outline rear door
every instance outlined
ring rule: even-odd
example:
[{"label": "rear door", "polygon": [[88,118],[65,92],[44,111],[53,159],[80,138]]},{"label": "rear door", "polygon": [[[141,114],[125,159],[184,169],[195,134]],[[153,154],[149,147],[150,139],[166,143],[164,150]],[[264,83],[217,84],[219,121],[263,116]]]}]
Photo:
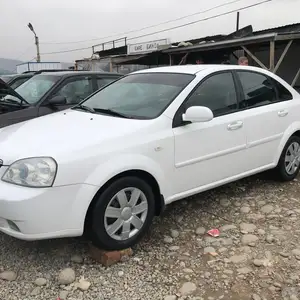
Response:
[{"label": "rear door", "polygon": [[[52,93],[48,95],[47,99],[44,102],[39,109],[39,115],[44,115],[63,110],[67,109],[74,106],[83,100],[87,97],[94,92],[92,75],[85,75],[83,76],[75,76],[67,78],[61,82],[61,83],[58,87],[54,89]],[[66,98],[66,104],[62,105],[58,105],[54,107],[49,105],[47,101],[56,96],[62,96]]]},{"label": "rear door", "polygon": [[244,123],[247,140],[247,156],[251,161],[251,169],[255,169],[268,166],[273,163],[282,137],[285,131],[291,123],[290,117],[292,113],[292,109],[296,104],[293,100],[292,94],[280,83],[276,80],[264,74],[247,70],[243,71],[239,70],[236,73],[239,80],[242,91],[242,98],[241,107],[245,109],[245,116]]}]

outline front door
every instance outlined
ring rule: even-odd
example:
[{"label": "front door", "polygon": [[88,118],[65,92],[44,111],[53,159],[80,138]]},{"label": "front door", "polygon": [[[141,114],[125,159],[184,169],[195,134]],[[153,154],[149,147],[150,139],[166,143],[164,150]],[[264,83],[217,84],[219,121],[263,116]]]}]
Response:
[{"label": "front door", "polygon": [[232,74],[229,70],[225,72],[217,73],[211,75],[202,81],[178,111],[174,120],[178,119],[178,114],[182,115],[187,108],[193,106],[205,106],[211,109],[214,115],[214,119],[208,122],[184,124],[174,123],[173,129],[175,141],[175,170],[176,182],[180,183],[174,187],[177,193],[182,193],[186,191],[215,184],[229,178],[244,172],[245,164],[245,160],[246,138],[244,128],[244,121],[238,109],[238,99],[235,82]]}]

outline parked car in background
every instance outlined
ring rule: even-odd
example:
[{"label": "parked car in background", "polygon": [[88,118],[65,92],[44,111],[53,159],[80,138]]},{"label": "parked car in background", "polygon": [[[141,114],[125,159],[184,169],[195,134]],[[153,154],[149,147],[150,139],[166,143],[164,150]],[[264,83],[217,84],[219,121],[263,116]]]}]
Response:
[{"label": "parked car in background", "polygon": [[292,181],[299,173],[300,159],[300,95],[282,79],[268,71],[255,67],[223,65],[193,65],[148,69],[128,75],[108,85],[71,109],[0,130],[0,158],[2,162],[0,175],[0,230],[16,238],[32,240],[82,235],[84,231],[88,233],[94,244],[101,248],[113,250],[127,248],[138,242],[148,229],[155,214],[159,214],[167,204],[192,195],[269,169],[282,181]]},{"label": "parked car in background", "polygon": [[34,76],[35,72],[29,72],[31,73],[20,74],[4,75],[0,76],[0,80],[1,79],[8,84],[11,88],[15,89],[16,88],[29,79],[33,76]]},{"label": "parked car in background", "polygon": [[27,71],[21,74],[2,75],[0,76],[0,80],[1,79],[8,84],[11,88],[15,89],[23,83],[35,75],[40,74],[44,72],[55,72],[68,71],[70,70],[58,69],[50,69],[52,70],[47,70],[31,71]]},{"label": "parked car in background", "polygon": [[66,109],[77,104],[95,91],[122,76],[116,73],[95,72],[75,71],[61,71],[59,72],[45,72],[34,76],[18,87],[14,90],[7,84],[0,79],[0,128],[20,122],[48,114]]}]

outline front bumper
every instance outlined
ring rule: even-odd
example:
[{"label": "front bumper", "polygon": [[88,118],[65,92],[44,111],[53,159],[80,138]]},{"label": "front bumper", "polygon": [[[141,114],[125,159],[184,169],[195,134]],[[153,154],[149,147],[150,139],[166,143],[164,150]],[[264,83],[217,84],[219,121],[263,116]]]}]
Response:
[{"label": "front bumper", "polygon": [[[83,234],[84,224],[86,213],[90,203],[99,188],[93,185],[81,184],[47,188],[29,188],[18,186],[0,181],[0,231],[17,238],[25,240],[34,240],[64,237],[79,236]],[[0,173],[0,179],[4,171],[2,166]]]}]

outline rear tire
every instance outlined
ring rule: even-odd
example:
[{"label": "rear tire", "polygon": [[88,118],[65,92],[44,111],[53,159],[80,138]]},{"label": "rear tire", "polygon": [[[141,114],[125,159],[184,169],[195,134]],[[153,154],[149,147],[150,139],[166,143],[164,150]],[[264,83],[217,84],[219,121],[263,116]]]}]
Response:
[{"label": "rear tire", "polygon": [[274,175],[275,175],[277,179],[284,182],[291,181],[296,178],[299,172],[300,166],[300,138],[297,136],[292,136],[288,141],[285,146],[280,157],[278,164],[274,171]]},{"label": "rear tire", "polygon": [[155,197],[152,188],[143,180],[136,177],[123,177],[115,181],[102,192],[98,197],[92,211],[91,218],[91,237],[93,245],[105,250],[120,250],[132,247],[142,238],[149,228],[152,222],[155,212]]}]

